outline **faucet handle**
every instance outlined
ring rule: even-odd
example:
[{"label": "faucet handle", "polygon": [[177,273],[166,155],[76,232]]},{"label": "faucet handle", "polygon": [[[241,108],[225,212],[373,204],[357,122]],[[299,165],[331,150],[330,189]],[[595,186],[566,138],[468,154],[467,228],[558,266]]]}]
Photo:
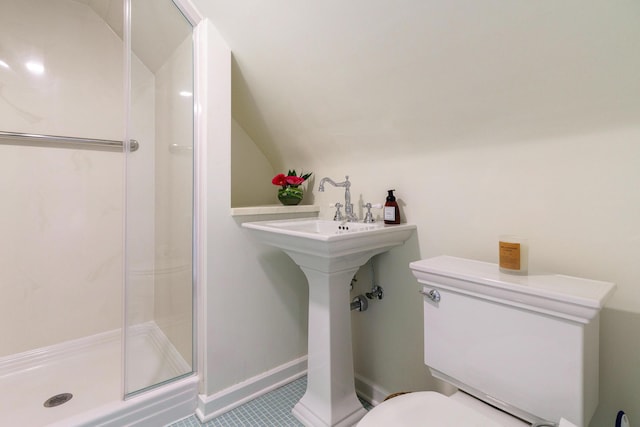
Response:
[{"label": "faucet handle", "polygon": [[336,211],[333,220],[336,221],[341,221],[344,219],[342,214],[340,210],[343,206],[341,203],[338,202],[334,204],[330,204],[329,207],[335,207],[336,209]]},{"label": "faucet handle", "polygon": [[369,202],[362,206],[363,208],[367,208],[367,213],[366,211],[365,217],[363,221],[365,223],[371,223],[375,222],[371,212],[371,208],[382,208],[382,204],[378,203],[376,204],[372,204]]},{"label": "faucet handle", "polygon": [[380,203],[373,204],[369,203],[367,203],[361,207],[370,209],[373,208],[377,208],[379,209],[383,207],[384,206]]}]

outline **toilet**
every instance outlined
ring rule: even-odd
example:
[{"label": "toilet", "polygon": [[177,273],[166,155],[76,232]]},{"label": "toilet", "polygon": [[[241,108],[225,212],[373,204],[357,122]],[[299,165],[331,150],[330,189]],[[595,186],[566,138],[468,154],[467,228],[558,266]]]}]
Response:
[{"label": "toilet", "polygon": [[410,268],[420,284],[424,310],[424,361],[433,376],[456,387],[458,391],[450,396],[431,391],[407,393],[387,400],[374,408],[358,423],[358,427],[446,426],[485,427],[544,426],[588,426],[598,403],[599,312],[616,287],[611,283],[553,274],[514,275],[501,272],[496,264],[447,256],[440,256],[410,263]]}]

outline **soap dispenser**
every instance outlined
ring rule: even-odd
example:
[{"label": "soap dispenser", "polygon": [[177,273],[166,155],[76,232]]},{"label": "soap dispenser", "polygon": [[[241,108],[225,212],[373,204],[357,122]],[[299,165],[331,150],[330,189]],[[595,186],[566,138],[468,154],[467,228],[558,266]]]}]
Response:
[{"label": "soap dispenser", "polygon": [[399,207],[395,197],[393,193],[396,190],[388,190],[388,195],[384,207],[384,224],[400,224],[400,216]]}]

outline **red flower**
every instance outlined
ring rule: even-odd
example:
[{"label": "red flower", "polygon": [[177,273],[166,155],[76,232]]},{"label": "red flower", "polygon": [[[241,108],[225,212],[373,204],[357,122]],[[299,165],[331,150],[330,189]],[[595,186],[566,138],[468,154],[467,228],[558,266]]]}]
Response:
[{"label": "red flower", "polygon": [[285,186],[287,183],[286,179],[287,177],[283,174],[281,173],[277,175],[272,179],[272,184],[280,186]]},{"label": "red flower", "polygon": [[296,187],[300,185],[308,179],[313,173],[308,173],[297,176],[296,171],[294,170],[289,170],[287,175],[281,173],[274,176],[272,180],[272,184],[280,186],[284,189],[291,187]]},{"label": "red flower", "polygon": [[301,177],[295,176],[286,176],[285,178],[286,184],[291,185],[296,185],[296,186],[301,184],[306,180]]}]

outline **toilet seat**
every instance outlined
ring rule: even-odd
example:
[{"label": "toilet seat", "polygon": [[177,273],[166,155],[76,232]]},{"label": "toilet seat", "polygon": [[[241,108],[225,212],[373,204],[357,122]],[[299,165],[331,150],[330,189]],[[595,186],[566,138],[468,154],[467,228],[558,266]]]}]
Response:
[{"label": "toilet seat", "polygon": [[399,427],[405,426],[410,427],[428,426],[447,427],[500,427],[525,426],[529,425],[498,410],[487,405],[487,410],[479,411],[465,403],[465,399],[475,399],[469,396],[452,398],[433,391],[414,392],[397,396],[382,403],[374,408],[358,423],[356,427],[386,427],[390,426]]}]

